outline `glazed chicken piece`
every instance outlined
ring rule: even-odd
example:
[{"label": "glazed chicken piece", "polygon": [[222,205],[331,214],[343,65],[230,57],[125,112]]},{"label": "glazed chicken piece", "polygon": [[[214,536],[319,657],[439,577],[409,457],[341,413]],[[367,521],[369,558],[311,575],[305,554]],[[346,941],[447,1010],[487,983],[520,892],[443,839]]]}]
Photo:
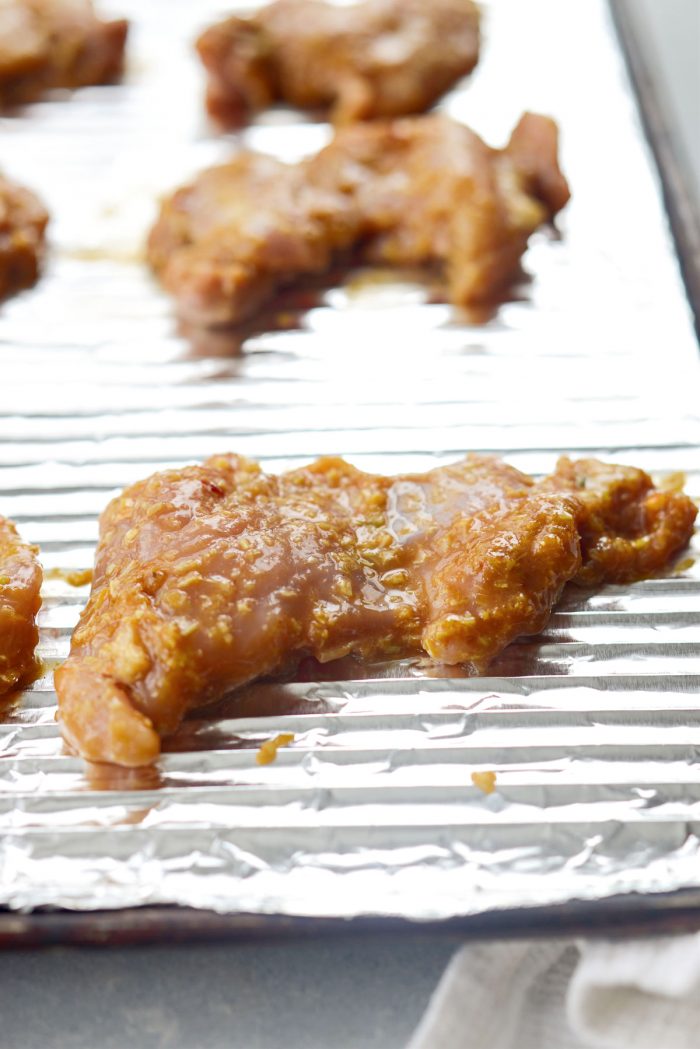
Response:
[{"label": "glazed chicken piece", "polygon": [[605,575],[608,566],[595,555],[609,540],[626,559],[625,578],[646,573],[653,563],[636,555],[645,539],[657,549],[656,568],[684,546],[692,531],[695,507],[682,493],[655,492],[637,470],[637,495],[632,495],[635,473],[589,461],[560,463],[556,473],[541,484],[491,456],[472,455],[460,463],[421,474],[389,477],[366,474],[340,459],[328,458],[280,476],[267,475],[253,462],[228,454],[188,468],[156,474],[124,491],[103,513],[91,597],[73,636],[70,658],[55,674],[62,730],[67,741],[88,759],[138,767],[158,758],[161,736],[173,732],[188,709],[215,701],[237,686],[259,676],[291,669],[306,654],[324,662],[350,654],[369,660],[422,654],[479,672],[515,637],[540,631],[567,580],[587,581],[592,564]]},{"label": "glazed chicken piece", "polygon": [[491,299],[515,278],[530,234],[553,218],[569,199],[568,186],[557,164],[557,127],[548,117],[524,114],[504,150],[491,149],[467,127],[441,115],[345,127],[320,153],[294,166],[255,153],[241,153],[228,164],[209,169],[165,201],[148,241],[148,260],[167,290],[175,296],[179,317],[193,324],[211,326],[237,323],[256,312],[277,288],[303,276],[325,271],[339,253],[356,247],[367,260],[394,265],[439,263],[444,269],[450,300],[460,306]]},{"label": "glazed chicken piece", "polygon": [[330,107],[330,119],[337,124],[384,117],[424,112],[461,77],[473,71],[479,56],[479,18],[477,6],[469,0],[369,0],[342,7],[319,0],[276,0],[249,18],[230,17],[206,30],[197,41],[197,49],[208,73],[207,106],[210,115],[226,126],[239,126],[252,113],[280,101],[301,107]]},{"label": "glazed chicken piece", "polygon": [[40,594],[42,574],[36,555],[36,549],[21,540],[13,523],[0,516],[0,696],[21,683],[34,668],[34,652],[38,639],[36,617],[41,603]]},{"label": "glazed chicken piece", "polygon": [[39,199],[30,191],[0,175],[0,300],[35,283],[38,277],[44,250],[45,232],[49,216]]},{"label": "glazed chicken piece", "polygon": [[96,16],[91,0],[0,0],[0,108],[26,103],[39,98],[47,91],[58,88],[74,88],[111,82],[118,78],[122,71],[128,24],[125,20],[103,21]]}]

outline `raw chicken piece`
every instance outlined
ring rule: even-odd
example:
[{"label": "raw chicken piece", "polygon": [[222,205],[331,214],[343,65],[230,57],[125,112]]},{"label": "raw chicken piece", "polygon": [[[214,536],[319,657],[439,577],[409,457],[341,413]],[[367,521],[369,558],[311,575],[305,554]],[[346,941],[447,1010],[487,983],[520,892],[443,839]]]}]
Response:
[{"label": "raw chicken piece", "polygon": [[34,668],[34,652],[38,639],[36,617],[41,603],[40,592],[42,580],[42,572],[36,556],[37,550],[21,540],[13,523],[0,516],[0,696],[20,684]]},{"label": "raw chicken piece", "polygon": [[91,0],[0,0],[0,108],[29,102],[41,97],[46,91],[57,88],[72,88],[110,82],[118,78],[122,71],[128,24],[125,20],[101,21],[95,14]]},{"label": "raw chicken piece", "polygon": [[208,326],[237,323],[256,312],[278,287],[327,269],[338,253],[356,247],[368,260],[395,265],[442,264],[451,301],[460,306],[489,300],[515,279],[530,234],[553,218],[569,199],[568,186],[557,165],[557,127],[547,116],[524,114],[504,150],[493,150],[468,128],[442,115],[356,125],[338,131],[329,146],[298,165],[287,165],[262,154],[241,153],[228,164],[210,169],[166,199],[148,241],[148,258],[167,290],[175,296],[177,313],[188,322]]},{"label": "raw chicken piece", "polygon": [[332,121],[339,123],[424,112],[461,77],[473,71],[479,56],[479,17],[477,5],[468,0],[371,0],[342,7],[319,0],[277,0],[247,18],[230,17],[206,30],[197,41],[197,49],[208,73],[207,106],[210,115],[225,125],[239,125],[253,112],[281,100],[302,107],[329,107]]},{"label": "raw chicken piece", "polygon": [[32,192],[0,175],[0,300],[22,289],[33,285],[37,280],[44,249],[45,231],[49,216],[40,201]]},{"label": "raw chicken piece", "polygon": [[603,582],[624,583],[655,575],[667,567],[669,556],[682,548],[690,537],[697,512],[695,504],[681,491],[674,489],[657,489],[648,473],[633,467],[606,464],[595,459],[571,460],[564,457],[559,460],[555,472],[538,486],[541,491],[574,494],[580,506],[577,525],[581,537],[582,567],[574,581],[583,585],[595,585]]},{"label": "raw chicken piece", "polygon": [[[460,463],[421,474],[386,477],[363,473],[341,459],[327,458],[281,476],[268,476],[252,461],[226,454],[196,465],[155,475],[128,488],[103,513],[91,597],[73,637],[70,658],[55,674],[63,736],[86,758],[132,766],[147,764],[159,757],[160,736],[173,732],[188,709],[209,703],[251,679],[293,667],[306,654],[325,662],[351,653],[368,660],[426,653],[436,660],[481,671],[514,637],[540,631],[567,580],[618,577],[616,567],[597,556],[608,540],[625,560],[625,579],[662,566],[689,540],[696,509],[685,494],[650,490],[642,472],[562,460],[555,474],[540,483],[495,458],[473,454]],[[642,532],[656,551],[655,559],[635,558]]]}]

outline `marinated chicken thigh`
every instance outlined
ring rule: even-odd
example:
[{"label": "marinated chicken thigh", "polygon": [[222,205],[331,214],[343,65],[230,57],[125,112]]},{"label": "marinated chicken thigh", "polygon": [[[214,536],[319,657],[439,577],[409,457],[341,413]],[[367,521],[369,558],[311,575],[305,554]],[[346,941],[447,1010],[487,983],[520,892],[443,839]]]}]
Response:
[{"label": "marinated chicken thigh", "polygon": [[444,269],[450,300],[460,306],[489,300],[515,279],[530,234],[553,218],[569,199],[568,186],[557,164],[557,127],[548,117],[525,114],[503,150],[493,150],[468,128],[442,115],[350,126],[337,132],[328,147],[297,165],[287,165],[267,156],[242,152],[227,164],[210,169],[166,199],[148,241],[149,262],[175,300],[177,312],[186,321],[209,326],[237,323],[256,312],[278,287],[326,270],[339,253],[354,248],[371,261],[395,265],[440,264]]},{"label": "marinated chicken thigh", "polygon": [[[130,487],[109,505],[102,516],[92,593],[73,637],[70,658],[55,674],[63,736],[87,759],[136,766],[153,762],[160,752],[160,736],[173,732],[188,709],[210,703],[250,679],[291,668],[306,654],[325,662],[351,653],[367,660],[422,654],[479,672],[515,637],[540,631],[567,580],[611,579],[634,578],[664,565],[689,540],[696,510],[683,493],[654,490],[644,473],[584,460],[580,463],[562,460],[554,474],[540,483],[493,457],[473,455],[452,466],[396,477],[365,474],[341,459],[328,458],[279,476],[267,475],[252,461],[226,454],[192,467],[157,474]],[[654,558],[638,555],[642,547],[654,547]],[[615,560],[599,554],[612,547],[618,552]]]},{"label": "marinated chicken thigh", "polygon": [[38,277],[44,249],[45,230],[50,216],[34,193],[0,175],[0,300],[35,283]]},{"label": "marinated chicken thigh", "polygon": [[121,74],[128,26],[125,20],[103,21],[96,16],[91,0],[0,0],[0,108],[32,101],[42,96],[46,91],[57,88],[74,88],[113,81]]},{"label": "marinated chicken thigh", "polygon": [[197,41],[197,49],[208,73],[207,108],[212,116],[225,125],[239,125],[252,113],[280,100],[301,107],[330,107],[330,118],[337,124],[388,116],[406,115],[425,111],[461,77],[473,71],[479,56],[479,8],[469,0],[373,0],[342,6],[318,0],[277,0],[248,18],[230,17],[206,30]]},{"label": "marinated chicken thigh", "polygon": [[682,548],[692,532],[697,508],[689,498],[675,489],[657,489],[648,473],[633,467],[606,464],[595,459],[571,460],[562,456],[554,473],[539,484],[539,490],[575,495],[580,508],[576,522],[581,540],[582,566],[575,581],[582,585],[594,585],[605,582],[623,583],[653,576],[667,567],[669,556]]},{"label": "marinated chicken thigh", "polygon": [[21,540],[13,523],[0,516],[0,695],[20,684],[34,667],[34,652],[38,639],[36,618],[41,602],[40,594],[42,575],[35,548],[25,543]]}]

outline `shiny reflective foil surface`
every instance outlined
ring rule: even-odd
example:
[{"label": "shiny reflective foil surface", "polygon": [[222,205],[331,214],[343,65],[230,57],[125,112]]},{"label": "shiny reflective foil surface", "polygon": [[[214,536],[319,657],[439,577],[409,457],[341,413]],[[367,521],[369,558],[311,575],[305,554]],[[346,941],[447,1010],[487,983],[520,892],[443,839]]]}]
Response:
[{"label": "shiny reflective foil surface", "polygon": [[[283,109],[260,116],[245,132],[218,137],[203,117],[203,78],[190,46],[195,34],[226,7],[182,0],[114,0],[113,12],[133,19],[126,82],[39,103],[0,121],[0,167],[41,193],[52,213],[50,258],[40,285],[0,308],[0,507],[41,550],[45,570],[40,679],[6,708],[0,726],[0,903],[20,910],[48,906],[85,910],[165,903],[240,913],[333,917],[390,916],[427,920],[700,886],[700,572],[697,539],[664,578],[591,592],[568,589],[543,635],[511,645],[484,678],[445,677],[419,661],[364,667],[349,659],[324,668],[325,679],[259,683],[187,721],[155,770],[87,769],[64,749],[56,724],[52,669],[64,656],[89,586],[72,587],[61,573],[91,567],[99,512],[122,486],[157,470],[230,450],[260,459],[269,470],[291,468],[325,453],[344,455],[363,469],[389,472],[426,469],[474,450],[497,452],[527,472],[547,473],[563,451],[644,466],[657,477],[683,470],[690,495],[700,496],[697,347],[655,176],[607,8],[600,0],[500,0],[484,6],[484,55],[475,75],[447,97],[443,107],[500,146],[524,108],[552,113],[562,125],[562,161],[574,195],[553,234],[535,235],[523,264],[531,278],[492,316],[470,317],[446,305],[425,275],[360,269],[290,293],[238,339],[177,332],[170,306],[142,263],[142,244],[161,194],[245,144],[292,160],[326,142],[329,127]],[[284,732],[295,737],[267,766],[255,761],[260,744]],[[483,788],[482,772],[496,773],[493,793]]]}]

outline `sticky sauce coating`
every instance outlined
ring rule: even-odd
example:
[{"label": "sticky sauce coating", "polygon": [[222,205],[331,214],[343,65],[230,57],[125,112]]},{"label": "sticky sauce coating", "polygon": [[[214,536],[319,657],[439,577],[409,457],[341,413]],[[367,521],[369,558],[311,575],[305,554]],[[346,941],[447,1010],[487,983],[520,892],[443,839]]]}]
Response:
[{"label": "sticky sauce coating", "polygon": [[55,674],[62,729],[66,739],[88,759],[137,766],[157,759],[161,735],[173,732],[188,709],[211,702],[249,680],[294,666],[304,655],[325,662],[350,654],[369,661],[423,653],[446,664],[464,664],[477,674],[516,636],[540,632],[567,581],[629,580],[657,572],[688,542],[697,509],[682,492],[656,489],[643,471],[586,460],[561,460],[554,474],[539,482],[493,457],[477,455],[427,473],[388,477],[364,473],[339,458],[326,458],[278,477],[265,474],[255,462],[225,454],[199,465],[157,474],[130,487],[103,512],[91,596],[73,636],[70,658]]}]

